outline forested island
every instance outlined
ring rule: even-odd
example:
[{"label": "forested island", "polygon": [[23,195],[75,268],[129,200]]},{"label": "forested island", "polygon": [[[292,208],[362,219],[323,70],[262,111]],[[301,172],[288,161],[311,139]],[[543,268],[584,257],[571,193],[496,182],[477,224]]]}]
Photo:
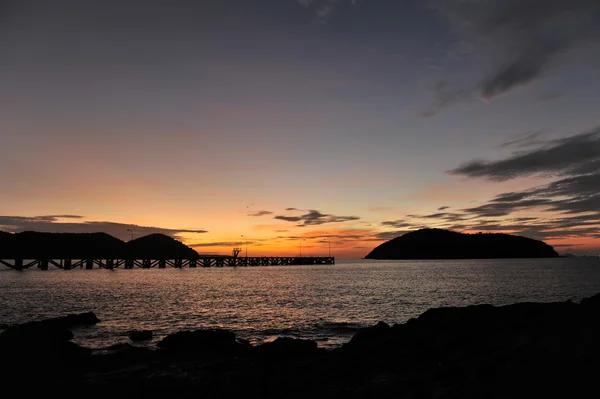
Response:
[{"label": "forested island", "polygon": [[410,232],[379,245],[368,254],[364,259],[480,259],[503,258],[549,258],[558,257],[558,253],[549,245],[542,241],[520,236],[496,233],[487,233],[467,234],[441,229],[423,229]]},{"label": "forested island", "polygon": [[16,258],[27,259],[50,259],[65,258],[80,259],[91,258],[104,259],[123,258],[174,259],[178,258],[195,259],[200,257],[196,251],[173,238],[162,234],[153,234],[141,237],[125,242],[105,233],[53,233],[32,232],[12,233],[0,232],[0,258],[12,259]]}]

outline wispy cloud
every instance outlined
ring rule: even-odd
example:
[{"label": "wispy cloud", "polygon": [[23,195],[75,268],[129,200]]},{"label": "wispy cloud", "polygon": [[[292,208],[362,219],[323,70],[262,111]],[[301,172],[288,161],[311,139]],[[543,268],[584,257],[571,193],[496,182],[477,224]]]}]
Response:
[{"label": "wispy cloud", "polygon": [[592,131],[560,139],[549,141],[546,145],[527,152],[521,152],[505,159],[494,161],[484,161],[478,160],[469,162],[449,171],[450,174],[484,178],[495,181],[503,181],[523,176],[540,175],[550,176],[563,175],[577,175],[591,173],[597,173],[600,168],[600,127]]},{"label": "wispy cloud", "polygon": [[335,11],[336,7],[347,4],[354,5],[357,3],[357,0],[296,0],[297,3],[302,6],[311,9],[315,14],[319,18],[327,18]]},{"label": "wispy cloud", "polygon": [[534,131],[532,132],[527,132],[518,134],[511,137],[502,143],[501,143],[500,147],[512,147],[523,148],[527,147],[536,146],[547,143],[548,142],[539,138],[545,133],[542,131]]},{"label": "wispy cloud", "polygon": [[[324,214],[319,211],[315,210],[309,210],[305,213],[297,216],[278,215],[273,218],[275,219],[290,222],[294,222],[299,226],[320,225],[328,223],[338,223],[357,220],[361,218],[357,216],[340,216],[329,214]],[[287,208],[290,209],[296,209],[294,208]]]},{"label": "wispy cloud", "polygon": [[273,214],[273,212],[264,210],[261,210],[259,211],[248,213],[248,216],[255,217],[259,217]]},{"label": "wispy cloud", "polygon": [[[502,192],[489,200],[477,205],[461,209],[451,213],[439,213],[420,216],[443,226],[479,231],[509,231],[540,239],[564,239],[576,237],[597,238],[600,227],[600,127],[587,132],[554,140],[540,141],[537,134],[524,135],[508,142],[512,145],[527,148],[502,159],[491,161],[482,160],[469,162],[450,171],[450,174],[499,182],[528,176],[550,178],[556,179],[548,183],[517,191]],[[419,217],[417,214],[408,217]]]},{"label": "wispy cloud", "polygon": [[461,102],[468,101],[470,97],[479,97],[488,100],[531,82],[543,76],[550,66],[556,64],[558,56],[582,45],[591,45],[597,47],[600,41],[600,26],[597,22],[600,12],[600,3],[596,0],[574,0],[570,1],[558,0],[488,0],[484,2],[473,0],[428,0],[428,4],[438,14],[447,20],[457,36],[456,51],[462,59],[479,66],[484,64],[481,60],[494,60],[494,64],[482,71],[483,77],[465,88],[449,90],[446,87],[439,91],[437,103],[423,114],[429,117],[445,107]]}]

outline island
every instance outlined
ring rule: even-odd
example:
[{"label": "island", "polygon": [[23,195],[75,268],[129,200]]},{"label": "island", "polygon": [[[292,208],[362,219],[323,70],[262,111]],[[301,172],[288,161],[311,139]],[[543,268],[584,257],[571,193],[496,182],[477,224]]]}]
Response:
[{"label": "island", "polygon": [[409,259],[480,259],[503,258],[553,258],[559,256],[553,247],[541,241],[525,237],[513,235],[496,233],[484,233],[468,234],[440,229],[422,229],[410,232],[379,245],[368,254],[364,259],[392,259],[396,260]]},{"label": "island", "polygon": [[26,231],[21,233],[12,234],[0,231],[0,258],[45,259],[53,259],[68,258],[77,259],[94,258],[103,259],[122,258],[175,259],[179,258],[196,259],[200,257],[196,251],[177,240],[164,234],[152,234],[144,236],[125,242],[106,233],[51,233]]}]

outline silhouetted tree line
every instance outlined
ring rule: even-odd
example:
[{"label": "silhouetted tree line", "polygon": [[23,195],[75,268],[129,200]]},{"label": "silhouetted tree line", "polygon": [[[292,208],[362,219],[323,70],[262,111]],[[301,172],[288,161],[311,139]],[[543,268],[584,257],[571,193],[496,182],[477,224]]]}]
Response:
[{"label": "silhouetted tree line", "polygon": [[546,258],[559,256],[553,247],[541,241],[525,237],[498,233],[489,233],[467,234],[440,229],[423,229],[408,233],[381,244],[365,257],[369,259],[475,259],[498,258]]}]

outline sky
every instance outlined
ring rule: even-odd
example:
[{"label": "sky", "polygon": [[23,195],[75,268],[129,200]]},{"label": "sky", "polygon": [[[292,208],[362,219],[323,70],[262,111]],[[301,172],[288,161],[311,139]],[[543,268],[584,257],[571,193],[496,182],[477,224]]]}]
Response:
[{"label": "sky", "polygon": [[600,3],[596,0],[102,0],[0,0],[0,231],[106,232],[124,240],[152,233],[168,234],[206,254],[230,254],[234,247],[248,248],[248,255],[332,255],[342,258],[361,258],[382,242],[419,228],[434,227],[466,232],[500,232],[518,234],[546,241],[561,253],[600,254]]}]

